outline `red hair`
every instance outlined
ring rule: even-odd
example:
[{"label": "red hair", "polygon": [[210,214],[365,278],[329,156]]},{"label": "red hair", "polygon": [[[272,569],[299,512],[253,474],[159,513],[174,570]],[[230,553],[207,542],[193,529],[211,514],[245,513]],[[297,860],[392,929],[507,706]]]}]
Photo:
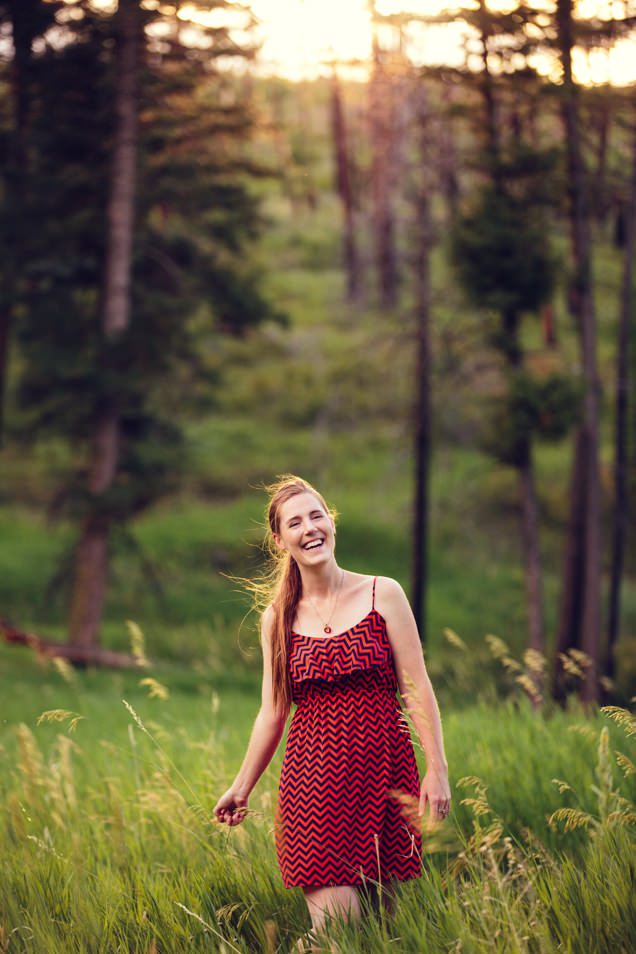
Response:
[{"label": "red hair", "polygon": [[287,709],[292,703],[292,687],[288,663],[290,652],[291,636],[298,603],[302,594],[302,582],[298,565],[288,551],[279,549],[273,537],[280,533],[280,507],[295,496],[308,492],[315,496],[328,516],[335,520],[336,512],[329,508],[321,494],[310,484],[300,477],[288,474],[279,477],[276,482],[266,488],[269,495],[267,511],[267,528],[265,544],[270,560],[270,570],[260,581],[252,582],[250,586],[255,597],[256,606],[262,613],[270,604],[275,612],[271,635],[272,687],[275,705]]}]

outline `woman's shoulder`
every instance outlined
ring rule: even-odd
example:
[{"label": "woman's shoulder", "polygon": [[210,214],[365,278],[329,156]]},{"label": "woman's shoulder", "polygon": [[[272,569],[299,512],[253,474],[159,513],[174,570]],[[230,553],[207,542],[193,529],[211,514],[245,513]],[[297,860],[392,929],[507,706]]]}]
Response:
[{"label": "woman's shoulder", "polygon": [[402,587],[398,581],[393,578],[385,576],[377,576],[375,579],[376,595],[396,596],[403,595],[404,592]]},{"label": "woman's shoulder", "polygon": [[392,612],[403,608],[408,601],[401,584],[393,578],[384,576],[377,576],[375,579],[375,606],[383,616],[388,617]]},{"label": "woman's shoulder", "polygon": [[363,587],[367,585],[371,586],[375,585],[376,592],[382,591],[388,593],[394,593],[403,592],[402,588],[398,581],[390,577],[371,574],[366,574],[348,570],[347,569],[346,573],[350,585]]},{"label": "woman's shoulder", "polygon": [[390,604],[401,601],[406,598],[403,590],[399,582],[391,577],[358,573],[349,571],[349,579],[352,589],[358,587],[360,590],[373,589],[376,605],[379,599],[381,603]]}]

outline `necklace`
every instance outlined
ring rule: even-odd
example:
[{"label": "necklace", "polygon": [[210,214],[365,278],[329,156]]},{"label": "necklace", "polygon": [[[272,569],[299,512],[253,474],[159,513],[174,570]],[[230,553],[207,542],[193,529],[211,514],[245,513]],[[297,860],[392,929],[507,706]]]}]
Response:
[{"label": "necklace", "polygon": [[332,629],[330,625],[331,620],[335,612],[343,585],[345,572],[342,569],[342,573],[332,608],[326,621],[318,610],[311,596],[307,592],[307,597],[316,614],[323,624],[323,632],[328,635],[332,633]]}]

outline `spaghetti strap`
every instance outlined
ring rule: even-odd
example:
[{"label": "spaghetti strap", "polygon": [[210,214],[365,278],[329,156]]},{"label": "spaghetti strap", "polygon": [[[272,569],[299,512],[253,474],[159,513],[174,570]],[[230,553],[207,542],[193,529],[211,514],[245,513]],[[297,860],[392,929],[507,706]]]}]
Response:
[{"label": "spaghetti strap", "polygon": [[374,577],[373,583],[372,594],[372,611],[375,607],[375,595],[376,583],[377,577]]}]

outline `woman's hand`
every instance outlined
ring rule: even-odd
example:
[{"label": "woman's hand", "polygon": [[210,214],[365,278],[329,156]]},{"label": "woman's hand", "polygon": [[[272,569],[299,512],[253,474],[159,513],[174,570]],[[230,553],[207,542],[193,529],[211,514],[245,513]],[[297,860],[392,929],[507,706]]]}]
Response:
[{"label": "woman's hand", "polygon": [[242,795],[232,787],[220,798],[213,811],[218,822],[225,823],[231,826],[235,826],[241,823],[246,817],[248,805],[248,800],[247,796]]},{"label": "woman's hand", "polygon": [[428,803],[429,813],[428,830],[430,831],[437,823],[445,819],[449,810],[451,797],[447,774],[431,766],[427,771],[422,781],[420,794],[419,815],[423,818]]}]

